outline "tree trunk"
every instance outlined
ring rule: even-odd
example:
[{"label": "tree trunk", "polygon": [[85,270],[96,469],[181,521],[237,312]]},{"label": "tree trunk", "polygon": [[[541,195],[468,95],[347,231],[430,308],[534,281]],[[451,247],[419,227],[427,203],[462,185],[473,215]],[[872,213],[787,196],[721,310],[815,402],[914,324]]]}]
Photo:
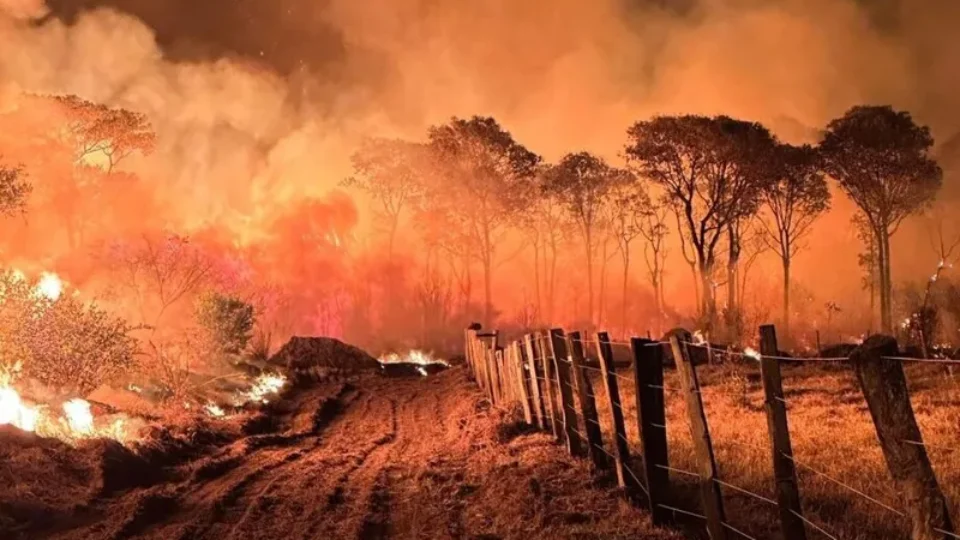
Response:
[{"label": "tree trunk", "polygon": [[535,292],[536,298],[535,302],[536,306],[536,318],[535,323],[542,321],[543,317],[541,286],[540,269],[541,265],[540,246],[540,242],[534,242],[534,270]]},{"label": "tree trunk", "polygon": [[701,317],[707,326],[707,330],[712,330],[716,314],[716,302],[713,285],[713,261],[705,261],[700,263],[699,267],[700,275],[700,280],[702,287],[702,294]]},{"label": "tree trunk", "polygon": [[627,296],[628,290],[629,268],[630,259],[629,258],[629,246],[625,246],[623,253],[623,276],[621,304],[621,334],[625,339],[627,336]]},{"label": "tree trunk", "polygon": [[547,312],[547,322],[553,323],[554,321],[555,292],[557,257],[557,247],[555,242],[551,244],[551,256],[548,280],[547,303],[548,301]]},{"label": "tree trunk", "polygon": [[877,230],[878,249],[880,272],[880,297],[881,319],[881,331],[887,333],[892,332],[892,318],[891,285],[889,259],[889,235],[885,229]]},{"label": "tree trunk", "polygon": [[603,241],[601,257],[601,261],[597,299],[596,325],[601,326],[604,324],[605,293],[606,283],[606,275],[608,263],[608,238]]},{"label": "tree trunk", "polygon": [[483,263],[484,267],[484,293],[485,297],[484,308],[484,328],[493,328],[492,284],[492,263],[489,253],[484,255]]},{"label": "tree trunk", "polygon": [[593,274],[593,251],[591,230],[585,229],[586,266],[587,272],[588,292],[587,315],[587,320],[591,325],[593,322],[594,291]]},{"label": "tree trunk", "polygon": [[789,256],[784,256],[782,259],[783,277],[783,313],[782,317],[783,321],[783,330],[782,334],[787,343],[790,338],[790,321],[791,317],[790,312],[790,260]]}]

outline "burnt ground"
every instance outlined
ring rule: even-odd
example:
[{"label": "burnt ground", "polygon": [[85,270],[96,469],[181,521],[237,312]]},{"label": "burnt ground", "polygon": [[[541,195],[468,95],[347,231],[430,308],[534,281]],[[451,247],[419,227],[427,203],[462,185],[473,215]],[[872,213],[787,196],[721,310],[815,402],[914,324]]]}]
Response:
[{"label": "burnt ground", "polygon": [[[527,433],[512,423],[510,414],[491,409],[474,385],[466,380],[464,368],[456,368],[428,377],[402,378],[367,377],[348,383],[326,383],[298,391],[259,425],[257,434],[224,436],[187,459],[163,468],[163,473],[125,479],[137,488],[104,490],[66,512],[28,524],[12,537],[30,538],[88,539],[125,538],[182,539],[459,538],[679,538],[678,533],[652,528],[646,515],[623,500],[609,479],[595,478],[584,461],[572,459],[546,435]],[[128,474],[143,475],[134,468]]]}]

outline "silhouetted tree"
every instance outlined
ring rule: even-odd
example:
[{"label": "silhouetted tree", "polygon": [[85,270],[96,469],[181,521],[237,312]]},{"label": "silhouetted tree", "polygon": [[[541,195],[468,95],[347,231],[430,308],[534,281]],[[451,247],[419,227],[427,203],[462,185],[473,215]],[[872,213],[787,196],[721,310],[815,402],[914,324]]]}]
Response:
[{"label": "silhouetted tree", "polygon": [[802,241],[817,218],[830,207],[830,193],[820,166],[819,157],[815,149],[808,145],[798,147],[787,144],[779,144],[775,151],[775,180],[767,185],[761,196],[766,213],[760,221],[766,244],[780,257],[783,273],[783,329],[785,337],[789,335],[790,321],[790,272],[792,259],[804,246]]},{"label": "silhouetted tree", "polygon": [[587,317],[589,321],[596,323],[594,309],[595,305],[594,266],[599,229],[604,226],[604,207],[608,204],[612,188],[615,183],[626,181],[629,173],[609,165],[601,158],[585,152],[565,155],[561,161],[547,172],[547,190],[556,196],[567,209],[580,234],[585,249],[588,292]]},{"label": "silhouetted tree", "polygon": [[764,169],[769,166],[769,149],[775,142],[769,131],[760,124],[741,121],[722,116],[713,118],[687,115],[675,117],[656,117],[651,120],[638,122],[628,130],[629,141],[625,151],[627,157],[641,176],[648,178],[662,187],[675,210],[695,253],[702,286],[701,315],[709,325],[715,320],[716,302],[714,291],[714,272],[717,261],[716,248],[722,236],[729,232],[729,228],[756,211],[760,192],[769,175]]},{"label": "silhouetted tree", "polygon": [[484,279],[484,326],[492,326],[493,311],[492,298],[492,276],[497,262],[497,250],[506,238],[519,210],[525,207],[522,183],[534,173],[540,158],[518,142],[492,118],[476,116],[468,120],[454,118],[447,124],[430,127],[428,148],[439,175],[430,188],[436,191],[430,194],[429,204],[441,202],[459,222],[467,241],[476,246],[476,255],[483,267]]},{"label": "silhouetted tree", "polygon": [[418,203],[423,191],[424,145],[397,139],[368,138],[361,143],[359,148],[351,157],[355,175],[344,181],[345,185],[358,187],[372,197],[379,206],[380,216],[385,220],[388,240],[388,255],[392,258],[397,233],[402,213],[409,207]]},{"label": "silhouetted tree", "polygon": [[622,178],[611,186],[608,209],[611,232],[617,243],[617,249],[620,254],[623,266],[621,297],[621,310],[620,319],[622,336],[627,334],[627,296],[631,256],[631,244],[642,232],[642,221],[646,213],[650,211],[650,200],[643,187],[632,174],[626,173]]},{"label": "silhouetted tree", "polygon": [[915,124],[909,113],[895,110],[889,106],[855,106],[842,117],[831,121],[820,146],[826,172],[840,183],[841,187],[861,210],[876,241],[879,262],[881,326],[886,333],[892,330],[892,287],[889,240],[906,217],[921,210],[934,199],[942,181],[942,170],[929,153],[934,143],[929,128]]},{"label": "silhouetted tree", "polygon": [[639,231],[646,241],[644,248],[644,257],[652,287],[654,291],[657,310],[658,334],[662,333],[662,322],[665,309],[664,278],[667,250],[666,239],[669,234],[669,228],[666,224],[666,219],[669,208],[661,201],[653,202],[639,217]]},{"label": "silhouetted tree", "polygon": [[156,144],[156,136],[147,117],[141,113],[119,108],[110,108],[105,105],[87,101],[73,95],[52,97],[62,108],[67,120],[65,135],[68,141],[75,149],[75,159],[79,163],[98,154],[105,160],[105,169],[109,174],[123,160],[138,151],[144,154],[151,153]]}]

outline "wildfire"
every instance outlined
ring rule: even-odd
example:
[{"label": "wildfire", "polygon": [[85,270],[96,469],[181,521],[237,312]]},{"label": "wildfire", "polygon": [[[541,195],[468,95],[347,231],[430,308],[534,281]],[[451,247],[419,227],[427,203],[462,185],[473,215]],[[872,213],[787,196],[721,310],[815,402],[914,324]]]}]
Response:
[{"label": "wildfire", "polygon": [[225,412],[220,406],[213,402],[209,402],[205,407],[205,409],[209,415],[213,417],[220,418],[225,416]]},{"label": "wildfire", "polygon": [[694,344],[701,345],[706,344],[706,340],[703,334],[700,330],[696,330],[693,334],[693,338]]},{"label": "wildfire", "polygon": [[[382,364],[391,364],[402,363],[415,364],[420,366],[424,366],[437,364],[449,367],[449,363],[447,361],[433,357],[432,354],[417,350],[412,350],[403,355],[395,353],[390,353],[382,356],[377,360]],[[421,370],[422,374],[425,370]]]},{"label": "wildfire", "polygon": [[240,406],[247,402],[259,402],[265,404],[269,402],[267,396],[278,394],[285,385],[288,380],[283,375],[277,374],[265,374],[260,375],[253,383],[252,387],[248,390],[244,392],[240,392],[234,399],[236,405]]},{"label": "wildfire", "polygon": [[90,404],[86,401],[81,399],[73,399],[63,404],[63,408],[69,428],[74,432],[83,435],[88,435],[94,431],[94,422],[93,415],[90,408]]},{"label": "wildfire", "polygon": [[751,358],[760,362],[761,358],[761,354],[754,349],[750,347],[746,347],[743,352],[744,356]]},{"label": "wildfire", "polygon": [[44,272],[41,276],[39,281],[35,289],[36,293],[52,301],[56,301],[61,295],[63,291],[63,284],[61,279],[56,274],[48,272]]},{"label": "wildfire", "polygon": [[116,419],[108,425],[98,429],[89,402],[79,398],[71,399],[63,404],[63,416],[54,419],[45,415],[46,407],[41,405],[32,405],[25,403],[16,389],[4,383],[0,387],[0,425],[11,425],[24,431],[47,437],[54,437],[68,443],[87,438],[111,438],[123,443],[128,440],[125,421],[121,419]]}]

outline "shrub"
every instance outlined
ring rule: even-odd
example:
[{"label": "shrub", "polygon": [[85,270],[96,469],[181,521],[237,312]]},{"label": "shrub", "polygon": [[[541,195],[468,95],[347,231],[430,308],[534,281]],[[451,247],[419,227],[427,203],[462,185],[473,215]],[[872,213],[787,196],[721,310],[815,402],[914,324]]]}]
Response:
[{"label": "shrub", "polygon": [[201,327],[208,332],[213,342],[220,351],[230,354],[238,354],[246,348],[251,338],[255,320],[254,309],[252,305],[238,298],[215,293],[201,295],[196,305],[196,314],[197,320]]},{"label": "shrub", "polygon": [[63,296],[53,299],[41,295],[17,273],[5,272],[0,276],[0,363],[10,365],[21,361],[23,368],[22,373],[46,385],[68,392],[88,393],[103,383],[112,381],[135,364],[136,340],[129,335],[131,328],[125,321],[110,315],[93,304],[85,305],[73,297]]}]

